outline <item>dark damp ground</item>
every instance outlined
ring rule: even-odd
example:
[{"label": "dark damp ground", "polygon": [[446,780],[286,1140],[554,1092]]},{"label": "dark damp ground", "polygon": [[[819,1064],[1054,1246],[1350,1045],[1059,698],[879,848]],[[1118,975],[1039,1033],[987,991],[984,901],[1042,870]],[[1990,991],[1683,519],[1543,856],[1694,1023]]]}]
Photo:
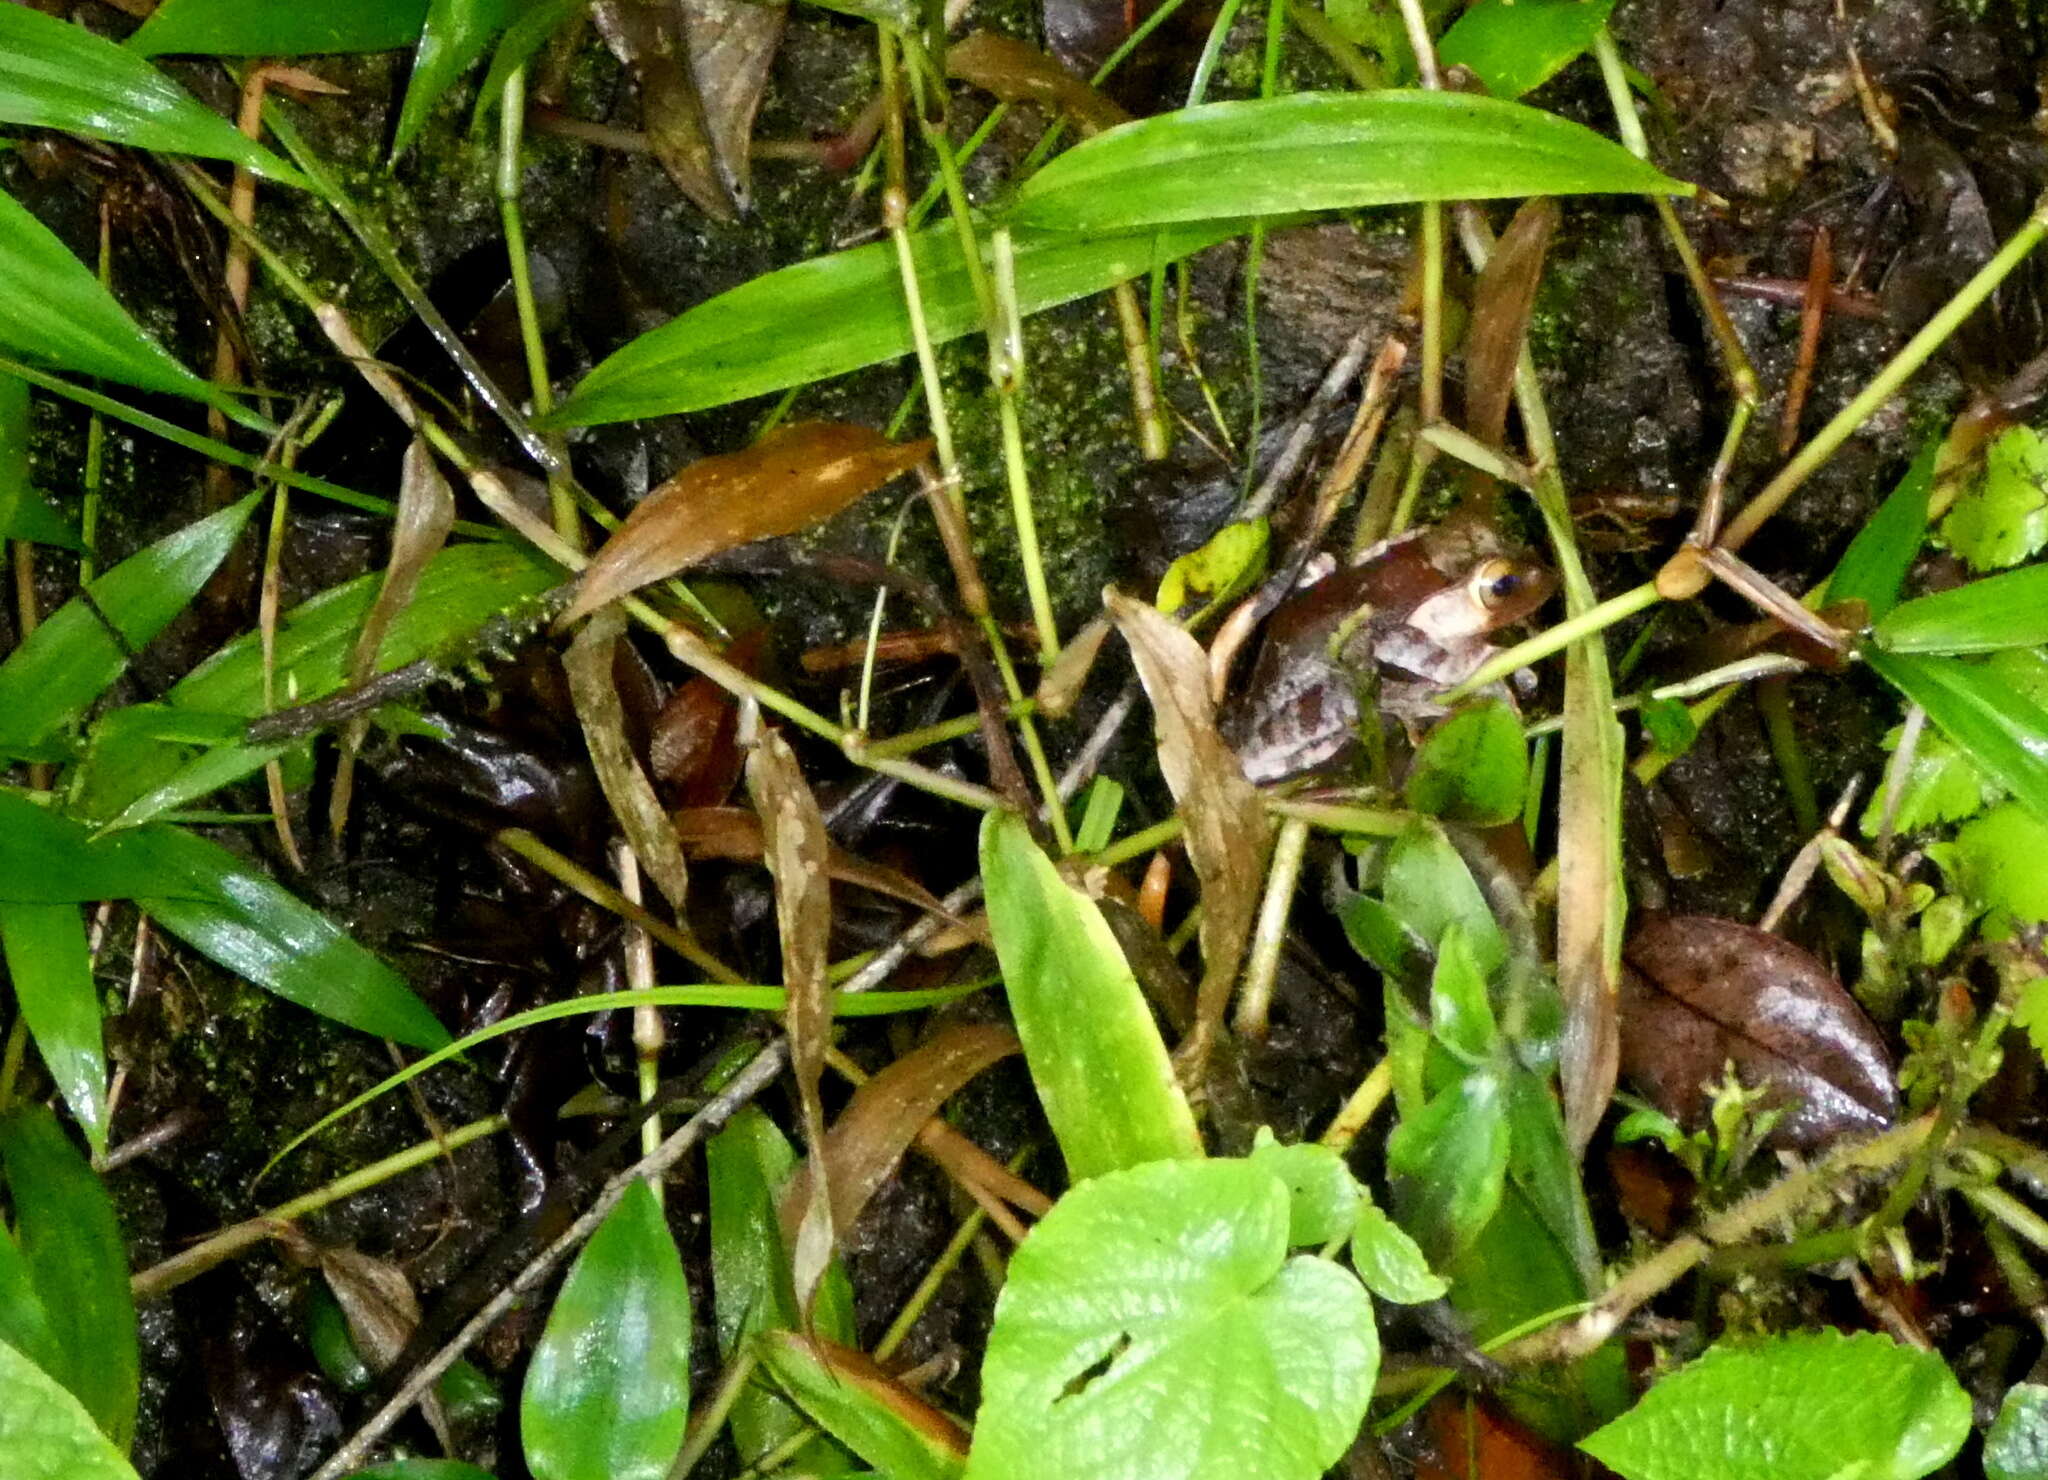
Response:
[{"label": "dark damp ground", "polygon": [[[1657,160],[1720,198],[1681,213],[1717,273],[1796,280],[1821,225],[1882,316],[1830,318],[1804,426],[1818,427],[1989,251],[1979,215],[2002,237],[2048,179],[2035,129],[2036,22],[2014,5],[1887,0],[1854,26],[1864,68],[1900,102],[1901,165],[1879,152],[1852,90],[1831,0],[1624,0],[1614,21],[1623,52],[1655,86],[1648,126]],[[632,1051],[623,1019],[559,1024],[477,1054],[474,1074],[440,1073],[324,1138],[252,1192],[249,1181],[283,1136],[391,1069],[384,1048],[259,994],[149,932],[124,905],[105,918],[99,980],[122,1004],[109,1035],[126,1080],[114,1143],[165,1129],[164,1143],[111,1176],[139,1268],[207,1232],[421,1139],[423,1110],[448,1126],[504,1109],[516,1129],[310,1219],[314,1236],[400,1261],[432,1312],[464,1276],[514,1265],[537,1239],[522,1214],[558,1215],[625,1157],[604,1114],[557,1121],[555,1108],[594,1081],[613,1097],[632,1094]],[[347,844],[292,876],[266,828],[224,834],[397,963],[447,1024],[466,1028],[616,978],[618,937],[608,920],[489,844],[490,831],[516,822],[598,866],[605,827],[556,661],[538,644],[427,699],[456,741],[373,744]],[[1569,202],[1531,329],[1572,494],[1650,498],[1588,543],[1602,594],[1644,581],[1683,531],[1732,407],[1716,353],[1652,213],[1634,203]],[[563,386],[635,333],[760,272],[859,238],[876,213],[843,176],[775,159],[757,165],[755,214],[731,226],[707,221],[649,157],[534,135],[523,194],[555,374]],[[1167,465],[1139,465],[1114,315],[1101,299],[1030,320],[1026,440],[1063,631],[1085,620],[1112,579],[1140,588],[1216,525],[1243,480],[1183,431]],[[316,1365],[307,1341],[314,1277],[266,1247],[144,1307],[145,1397],[137,1466],[153,1478],[298,1475],[368,1409]],[[318,62],[349,98],[295,107],[312,141],[386,222],[444,310],[516,395],[524,392],[491,180],[491,134],[465,131],[471,98],[458,89],[395,172],[378,164],[401,67],[379,57]],[[1629,864],[1637,898],[1752,920],[1802,838],[1754,700],[1741,697],[1647,793],[1631,782]],[[147,323],[203,363],[219,244],[148,162],[51,143],[0,159],[5,183],[84,251],[101,190],[119,192],[114,280]],[[1795,594],[1822,575],[1943,414],[2041,348],[2040,315],[2022,291],[1969,331],[1812,480],[1746,553]],[[1406,212],[1274,234],[1260,273],[1259,359],[1266,429],[1292,417],[1345,337],[1363,322],[1395,323],[1406,270]],[[1312,875],[1283,973],[1275,1036],[1247,1066],[1256,1114],[1289,1139],[1324,1123],[1377,1051],[1377,993],[1317,913]],[[817,549],[880,555],[897,505],[877,498],[730,583],[772,620],[764,671],[835,713],[839,689],[802,676],[796,654],[858,635],[870,597],[809,567]],[[337,223],[303,203],[266,190],[258,224],[295,264],[351,309],[366,341],[456,405],[492,456],[511,454]],[[309,459],[311,470],[375,491],[395,486],[399,428],[339,367],[296,310],[259,287],[248,321],[256,382],[290,392],[347,389],[350,408]],[[973,871],[971,818],[805,752],[840,843],[943,892]],[[849,1234],[863,1341],[873,1341],[929,1266],[961,1214],[943,1179],[914,1158]],[[865,30],[829,12],[795,9],[756,136],[800,140],[841,129],[872,93],[873,55]],[[579,434],[571,452],[588,486],[621,508],[692,457],[741,445],[767,401]],[[105,563],[197,515],[206,497],[193,459],[116,426],[108,439]],[[1894,702],[1861,677],[1794,681],[1789,706],[1823,805],[1874,763]],[[981,349],[945,353],[985,565],[1010,613],[1022,610]],[[1194,260],[1190,317],[1199,367],[1240,441],[1254,403],[1243,337],[1243,245]],[[692,923],[729,962],[773,974],[772,903],[759,869],[703,865],[693,885]],[[288,599],[299,600],[382,560],[377,522],[298,496],[284,566]],[[953,1360],[934,1397],[970,1413],[990,1286],[971,1258],[948,1280],[901,1355]],[[254,566],[234,570],[134,666],[118,698],[148,699],[252,620]],[[1792,308],[1729,299],[1767,397],[1731,484],[1738,496],[1767,469],[1799,329]],[[536,1322],[515,1317],[473,1355],[506,1404],[462,1420],[467,1457],[517,1476],[516,1388]],[[637,127],[633,85],[595,38],[542,66],[563,113]],[[999,1157],[1045,1141],[1020,1070],[977,1081],[956,1117]],[[1703,635],[1751,615],[1721,593],[1662,618],[1629,683],[1687,668]],[[797,413],[884,423],[912,382],[902,365],[803,392]],[[80,412],[38,398],[39,483],[62,501],[77,498],[86,432]],[[735,1015],[671,1013],[664,1073],[686,1089],[745,1026]],[[962,710],[966,689],[936,666],[887,686],[878,734]],[[1136,109],[1162,107],[1183,85],[1199,32],[1172,28],[1122,95]],[[701,1165],[687,1162],[668,1203],[701,1300],[710,1309]],[[1137,724],[1108,759],[1142,821],[1168,806]],[[878,898],[846,890],[835,954],[886,941],[908,918]],[[1604,128],[1606,97],[1583,62],[1531,99]],[[1219,97],[1254,91],[1263,24],[1247,14],[1218,75]],[[1044,120],[1018,109],[969,179],[985,195]],[[1188,361],[1169,332],[1165,392],[1187,420],[1211,427]],[[1124,680],[1101,675],[1077,721],[1048,731],[1058,760]],[[873,1068],[901,1046],[884,1027],[856,1027],[847,1049]],[[1336,85],[1337,74],[1297,40],[1288,60],[1296,85]],[[903,562],[943,584],[944,563],[915,519]],[[1043,18],[1015,3],[976,20],[1037,41]],[[686,677],[650,647],[641,678],[655,697]],[[222,107],[232,98],[221,73],[193,65],[180,76]],[[325,776],[296,794],[305,838],[325,812]],[[979,779],[982,757],[966,742],[927,759]],[[1806,938],[1853,944],[1854,932],[1816,907]],[[44,557],[44,599],[63,599],[74,572]],[[701,1384],[717,1367],[707,1325],[698,1338]],[[987,105],[958,91],[963,124]],[[1062,36],[1090,17],[1059,9]]]}]

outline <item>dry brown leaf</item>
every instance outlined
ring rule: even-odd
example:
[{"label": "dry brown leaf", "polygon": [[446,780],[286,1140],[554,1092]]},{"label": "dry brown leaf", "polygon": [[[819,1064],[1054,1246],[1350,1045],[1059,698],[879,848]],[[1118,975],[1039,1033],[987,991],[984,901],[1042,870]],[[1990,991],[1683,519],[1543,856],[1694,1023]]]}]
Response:
[{"label": "dry brown leaf", "polygon": [[[992,1023],[949,1026],[860,1085],[825,1138],[823,1159],[836,1228],[849,1229],[874,1194],[892,1177],[902,1157],[947,1100],[984,1069],[1022,1049],[1015,1033]],[[812,1157],[800,1167],[782,1196],[781,1209],[786,1242],[811,1193],[811,1180],[818,1158]],[[934,1151],[940,1159],[954,1158],[951,1146]],[[972,1175],[983,1181],[979,1166]],[[1007,1175],[998,1162],[996,1173]]]},{"label": "dry brown leaf", "polygon": [[644,585],[671,576],[708,557],[760,539],[794,533],[824,521],[927,457],[932,442],[892,443],[873,429],[845,423],[810,422],[779,428],[743,451],[706,458],[690,465],[648,494],[594,557],[563,620],[564,624]]},{"label": "dry brown leaf", "polygon": [[[755,733],[746,768],[749,792],[762,824],[765,860],[775,883],[783,978],[788,997],[785,1019],[807,1150],[814,1161],[825,1142],[824,1116],[819,1089],[832,1022],[828,951],[831,911],[827,866],[829,847],[821,812],[785,739],[763,726],[751,703],[743,728]],[[830,1263],[835,1236],[828,1176],[815,1175],[809,1183],[802,1216],[788,1244],[792,1252],[793,1284],[799,1307],[807,1312]]]},{"label": "dry brown leaf", "polygon": [[1500,448],[1504,442],[1507,414],[1513,395],[1515,374],[1550,241],[1561,213],[1552,197],[1536,197],[1522,206],[1500,237],[1475,286],[1473,308],[1465,344],[1465,430],[1489,447]]},{"label": "dry brown leaf", "polygon": [[653,153],[682,192],[715,220],[734,221],[739,211],[714,153],[710,128],[690,57],[684,8],[674,0],[597,0],[591,15],[608,46],[639,83],[645,136]]},{"label": "dry brown leaf", "polygon": [[[314,1256],[344,1316],[352,1341],[372,1373],[383,1373],[396,1361],[419,1325],[422,1313],[407,1274],[395,1263],[364,1254],[352,1248],[320,1246]],[[419,1405],[446,1452],[454,1453],[446,1414],[438,1397],[430,1391]]]},{"label": "dry brown leaf", "polygon": [[1220,735],[1208,691],[1206,657],[1194,637],[1148,604],[1128,598],[1113,589],[1105,590],[1105,603],[1131,648],[1139,677],[1153,706],[1160,766],[1185,824],[1184,842],[1201,886],[1203,977],[1198,988],[1191,1058],[1200,1059],[1221,1024],[1258,908],[1270,825],[1258,792],[1246,779],[1238,758]]},{"label": "dry brown leaf", "polygon": [[947,72],[1008,102],[1032,101],[1069,115],[1086,133],[1114,127],[1131,119],[1125,110],[1082,80],[1051,56],[1017,39],[979,30],[947,46],[945,54]]},{"label": "dry brown leaf", "polygon": [[772,1330],[762,1332],[756,1339],[765,1345],[777,1345],[807,1364],[822,1364],[836,1381],[857,1389],[942,1449],[964,1462],[969,1446],[969,1435],[937,1408],[932,1407],[865,1354],[820,1337],[806,1337],[793,1332]]},{"label": "dry brown leaf", "polygon": [[1035,697],[1041,713],[1055,719],[1064,718],[1077,701],[1111,625],[1106,619],[1098,617],[1092,620],[1070,639],[1057,658],[1042,676]]},{"label": "dry brown leaf", "polygon": [[680,0],[692,69],[711,146],[712,161],[722,184],[742,215],[751,209],[751,138],[754,120],[783,31],[787,6],[780,0]]},{"label": "dry brown leaf", "polygon": [[[672,818],[676,832],[689,856],[740,862],[762,862],[766,845],[758,816],[743,809],[730,807],[701,807],[678,810]],[[942,900],[898,870],[863,860],[828,842],[827,873],[836,882],[855,885],[903,901],[967,929],[966,921],[946,910]]]},{"label": "dry brown leaf", "polygon": [[1626,906],[1621,873],[1620,818],[1621,731],[1611,708],[1611,689],[1600,681],[1582,645],[1567,650],[1564,728],[1559,787],[1557,977],[1567,1014],[1560,1049],[1560,1084],[1569,1140],[1576,1155],[1582,1155],[1612,1095],[1619,1068],[1618,1004],[1622,926]]},{"label": "dry brown leaf", "polygon": [[625,625],[624,616],[615,609],[597,614],[570,644],[562,659],[573,703],[601,788],[622,831],[644,869],[680,916],[687,894],[688,867],[672,823],[633,752],[627,736],[625,713],[614,680],[616,647]]}]

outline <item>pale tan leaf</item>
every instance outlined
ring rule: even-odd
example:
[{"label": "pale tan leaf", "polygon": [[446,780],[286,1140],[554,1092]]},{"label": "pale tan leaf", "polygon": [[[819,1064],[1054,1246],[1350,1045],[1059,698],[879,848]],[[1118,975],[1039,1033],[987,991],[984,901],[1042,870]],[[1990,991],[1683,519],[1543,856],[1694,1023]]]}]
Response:
[{"label": "pale tan leaf", "polygon": [[1043,674],[1035,697],[1041,713],[1056,719],[1065,717],[1076,702],[1110,629],[1109,622],[1101,617],[1092,620],[1066,644],[1055,661]]},{"label": "pale tan leaf", "polygon": [[743,451],[706,458],[690,465],[647,495],[593,559],[563,620],[564,624],[638,587],[674,574],[710,556],[764,538],[790,534],[822,522],[915,465],[931,452],[931,442],[893,443],[874,430],[853,424],[814,422],[779,428]]},{"label": "pale tan leaf", "polygon": [[702,97],[690,62],[684,12],[677,0],[597,0],[591,14],[608,46],[638,82],[646,138],[653,153],[682,192],[715,220],[732,221],[738,209],[715,158]]},{"label": "pale tan leaf", "polygon": [[[420,1323],[421,1310],[408,1276],[395,1263],[364,1254],[354,1248],[319,1246],[313,1253],[347,1324],[353,1342],[371,1372],[383,1373],[396,1361]],[[420,1406],[446,1452],[452,1452],[448,1420],[438,1397],[431,1392],[423,1397]]]},{"label": "pale tan leaf", "polygon": [[1465,430],[1492,449],[1502,448],[1517,367],[1549,245],[1561,212],[1552,197],[1538,197],[1525,203],[1502,234],[1475,286],[1473,308],[1465,343]]},{"label": "pale tan leaf", "polygon": [[692,69],[709,137],[713,164],[728,194],[743,215],[751,209],[751,136],[754,119],[784,28],[786,4],[774,0],[680,0]]},{"label": "pale tan leaf", "polygon": [[1625,904],[1621,871],[1621,770],[1625,740],[1614,713],[1605,655],[1580,644],[1567,651],[1563,742],[1559,790],[1557,976],[1565,1007],[1565,1027],[1560,1048],[1560,1079],[1568,1135],[1575,1152],[1582,1153],[1609,1101],[1618,1075],[1620,955]]},{"label": "pale tan leaf", "polygon": [[627,738],[625,714],[614,680],[615,651],[626,621],[621,613],[613,609],[598,613],[571,642],[563,658],[573,703],[600,785],[624,835],[645,870],[675,910],[682,911],[687,893],[687,865],[672,823],[636,757]]},{"label": "pale tan leaf", "polygon": [[1197,991],[1194,1058],[1201,1057],[1222,1021],[1257,911],[1271,826],[1258,792],[1245,777],[1237,756],[1220,735],[1208,690],[1206,657],[1196,639],[1150,605],[1106,589],[1105,603],[1131,648],[1138,675],[1154,708],[1159,764],[1185,824],[1184,843],[1201,885],[1203,977]]}]

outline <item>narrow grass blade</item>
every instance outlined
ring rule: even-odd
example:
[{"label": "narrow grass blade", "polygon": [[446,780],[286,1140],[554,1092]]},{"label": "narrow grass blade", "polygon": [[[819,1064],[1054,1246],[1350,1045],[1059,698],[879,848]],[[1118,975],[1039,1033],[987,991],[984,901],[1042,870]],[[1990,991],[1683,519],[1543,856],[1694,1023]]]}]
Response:
[{"label": "narrow grass blade", "polygon": [[393,157],[403,152],[417,136],[434,104],[455,80],[483,55],[494,37],[503,30],[516,8],[515,0],[430,0],[393,144]]},{"label": "narrow grass blade", "polygon": [[1851,542],[1827,584],[1823,604],[1863,600],[1873,622],[1882,620],[1896,604],[1903,581],[1925,538],[1934,471],[1943,439],[1934,436],[1924,445],[1900,481]]},{"label": "narrow grass blade", "polygon": [[990,926],[1011,1007],[1035,1085],[1074,1181],[1150,1161],[1203,1155],[1200,1137],[1145,999],[1096,903],[1065,881],[1018,817],[993,812],[983,824],[980,853]]},{"label": "narrow grass blade", "polygon": [[139,1363],[136,1316],[129,1288],[127,1255],[113,1208],[100,1181],[46,1108],[32,1107],[0,1119],[0,1157],[13,1207],[20,1252],[36,1291],[51,1320],[61,1361],[50,1375],[62,1382],[116,1447],[124,1452],[133,1436],[139,1388]]},{"label": "narrow grass blade", "polygon": [[1988,577],[1900,604],[1876,625],[1873,635],[1879,646],[1890,652],[1912,654],[1981,654],[2009,648],[2033,648],[2048,642],[2048,566],[2037,565]]},{"label": "narrow grass blade", "polygon": [[124,671],[132,654],[150,643],[193,598],[236,542],[260,495],[253,495],[140,551],[95,580],[86,593],[61,607],[0,665],[0,754],[27,759],[47,759],[62,754],[59,731],[83,718],[85,711]]},{"label": "narrow grass blade", "polygon": [[426,17],[428,0],[349,0],[344,4],[285,5],[273,0],[166,0],[128,40],[127,46],[143,56],[186,53],[228,56],[280,56],[385,50],[412,45],[418,39]]},{"label": "narrow grass blade", "polygon": [[1865,654],[1871,668],[1924,711],[1950,740],[1963,749],[1983,774],[1998,783],[2042,820],[2048,820],[2048,710],[2026,693],[2000,678],[1995,667],[1972,659],[1885,652],[1880,650]]},{"label": "narrow grass blade", "polygon": [[1593,193],[1692,194],[1692,186],[1670,179],[1620,146],[1577,123],[1514,103],[1463,94],[1384,90],[1372,93],[1299,93],[1276,98],[1210,104],[1145,119],[1097,135],[1055,159],[1026,182],[1005,218],[1016,227],[1098,232],[1238,217],[1431,201]]},{"label": "narrow grass blade", "polygon": [[[96,376],[139,388],[183,396],[216,406],[243,425],[261,429],[268,425],[221,390],[188,371],[130,318],[94,274],[46,227],[12,197],[0,191],[0,346],[45,366]],[[9,5],[0,9],[0,16],[31,13]]]},{"label": "narrow grass blade", "polygon": [[107,1076],[100,1004],[93,982],[84,925],[77,904],[0,904],[0,939],[18,1007],[45,1066],[97,1157],[104,1154],[107,1146]]},{"label": "narrow grass blade", "polygon": [[227,969],[294,1003],[361,1031],[416,1047],[435,1048],[449,1041],[447,1032],[395,971],[323,915],[220,846],[181,830],[165,828],[136,834],[137,844],[155,860],[166,888],[182,896],[143,898],[143,907],[166,928]]},{"label": "narrow grass blade", "polygon": [[[606,423],[710,407],[782,390],[909,354],[914,346],[894,247],[883,241],[794,264],[731,289],[630,342],[595,368],[566,403],[540,424],[557,427]],[[1246,230],[1249,222],[1232,221],[1080,239],[1067,234],[1019,231],[1014,235],[1016,290],[1021,313],[1034,313],[1132,279]],[[982,315],[953,227],[919,233],[911,243],[928,329],[935,344],[980,330]]]},{"label": "narrow grass blade", "polygon": [[227,160],[280,183],[311,188],[303,175],[200,103],[141,56],[86,29],[24,6],[0,7],[0,123],[49,127],[146,149]]}]

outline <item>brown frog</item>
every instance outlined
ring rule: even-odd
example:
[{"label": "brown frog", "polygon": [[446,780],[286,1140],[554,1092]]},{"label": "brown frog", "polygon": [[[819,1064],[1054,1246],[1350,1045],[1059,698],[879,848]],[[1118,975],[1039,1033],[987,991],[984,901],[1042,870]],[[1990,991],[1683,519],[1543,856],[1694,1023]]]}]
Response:
[{"label": "brown frog", "polygon": [[1504,553],[1497,536],[1478,525],[1448,523],[1372,546],[1355,564],[1304,582],[1272,613],[1250,682],[1225,708],[1224,727],[1251,781],[1265,784],[1322,769],[1352,748],[1364,713],[1359,692],[1377,687],[1376,710],[1411,725],[1443,713],[1436,696],[1467,678],[1496,652],[1490,635],[1536,611],[1555,586],[1551,572],[1527,559]]}]

